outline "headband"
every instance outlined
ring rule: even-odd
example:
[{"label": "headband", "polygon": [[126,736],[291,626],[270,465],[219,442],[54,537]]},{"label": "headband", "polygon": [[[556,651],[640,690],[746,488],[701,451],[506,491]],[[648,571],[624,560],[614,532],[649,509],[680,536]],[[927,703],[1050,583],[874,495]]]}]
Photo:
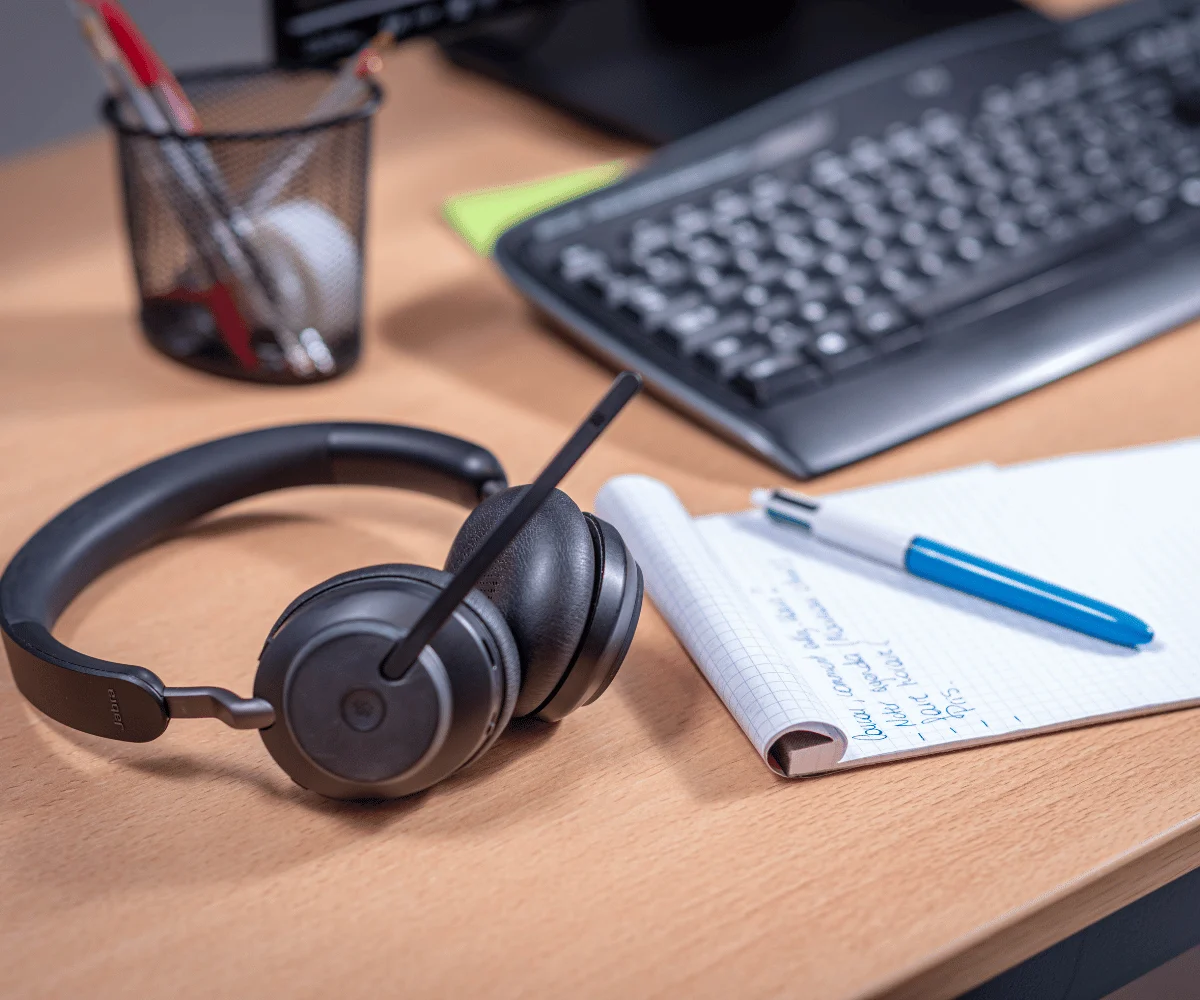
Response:
[{"label": "headband", "polygon": [[162,735],[171,717],[215,717],[236,728],[262,728],[273,720],[273,708],[262,699],[242,699],[220,688],[167,688],[151,669],[89,657],[54,639],[50,632],[62,611],[85,587],[109,569],[207,513],[238,500],[283,488],[324,484],[377,485],[417,491],[471,507],[507,485],[499,460],[485,449],[448,435],[404,426],[366,423],[321,423],[277,427],[224,438],[168,455],[116,478],[79,500],[41,528],[16,554],[0,579],[0,628],[16,685],[25,697],[45,714],[77,730],[133,742],[146,742]]}]

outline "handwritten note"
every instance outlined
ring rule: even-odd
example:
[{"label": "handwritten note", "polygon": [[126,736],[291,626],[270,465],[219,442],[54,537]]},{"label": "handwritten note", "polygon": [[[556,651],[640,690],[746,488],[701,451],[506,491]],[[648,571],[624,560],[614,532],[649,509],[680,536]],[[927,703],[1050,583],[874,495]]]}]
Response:
[{"label": "handwritten note", "polygon": [[803,559],[809,543],[801,538],[794,553],[779,549],[778,529],[752,514],[699,523],[700,531],[758,610],[762,625],[799,675],[818,691],[850,742],[844,761],[884,752],[901,752],[930,744],[995,735],[1004,728],[980,713],[971,694],[969,680],[945,670],[943,663],[925,663],[874,616],[859,614],[861,579],[854,579],[856,593],[848,603],[840,575],[862,571],[857,567],[839,567],[827,561]]}]

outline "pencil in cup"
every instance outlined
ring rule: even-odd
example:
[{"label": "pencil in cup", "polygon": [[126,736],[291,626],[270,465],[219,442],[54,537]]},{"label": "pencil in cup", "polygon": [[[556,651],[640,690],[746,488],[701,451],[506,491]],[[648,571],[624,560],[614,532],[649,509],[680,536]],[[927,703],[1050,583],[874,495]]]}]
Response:
[{"label": "pencil in cup", "polygon": [[[191,74],[182,81],[208,128],[195,136],[162,136],[129,122],[119,101],[109,100],[103,110],[117,137],[131,249],[142,302],[142,326],[152,345],[179,361],[217,374],[276,383],[307,382],[340,374],[353,366],[360,353],[362,258],[370,129],[383,94],[372,80],[361,83],[359,103],[333,119],[304,123],[306,113],[329,84],[329,73],[256,70]],[[248,200],[261,182],[266,166],[314,135],[321,141],[288,182],[281,200],[247,209]],[[231,352],[219,329],[231,303],[219,301],[225,290],[221,273],[230,271],[238,306],[250,324],[254,364],[249,366]],[[299,345],[317,370],[301,373],[289,356]],[[281,329],[296,337],[291,352]],[[177,163],[181,149],[191,169]]]}]

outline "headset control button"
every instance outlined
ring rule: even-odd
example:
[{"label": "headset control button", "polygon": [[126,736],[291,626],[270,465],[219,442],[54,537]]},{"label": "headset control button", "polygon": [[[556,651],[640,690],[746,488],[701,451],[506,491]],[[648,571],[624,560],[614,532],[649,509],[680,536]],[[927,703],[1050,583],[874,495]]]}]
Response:
[{"label": "headset control button", "polygon": [[373,731],[381,724],[386,713],[385,701],[377,692],[369,689],[357,689],[348,693],[342,701],[341,710],[343,720],[353,729],[362,733]]}]

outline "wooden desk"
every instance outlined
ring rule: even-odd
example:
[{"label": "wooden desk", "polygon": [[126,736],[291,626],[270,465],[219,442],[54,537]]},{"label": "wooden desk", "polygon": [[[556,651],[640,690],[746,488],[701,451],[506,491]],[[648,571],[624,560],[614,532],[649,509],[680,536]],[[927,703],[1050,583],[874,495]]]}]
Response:
[{"label": "wooden desk", "polygon": [[[104,997],[273,995],[304,997],[679,996],[952,997],[1200,863],[1200,717],[1189,711],[794,783],[767,772],[656,613],[649,607],[627,663],[607,696],[557,727],[522,724],[474,769],[414,800],[373,807],[328,803],[291,785],[256,737],[209,722],[177,722],[158,743],[134,747],[71,734],[36,715],[0,672],[0,943],[7,995]],[[140,343],[108,141],[100,137],[0,169],[0,559],[67,501],[131,465],[210,436],[295,419],[362,418],[418,423],[480,440],[501,455],[516,481],[534,474],[610,376],[531,319],[517,296],[438,221],[437,205],[452,192],[564,170],[627,151],[526,100],[449,69],[418,45],[389,61],[371,196],[368,353],[359,371],[331,386],[282,390],[225,383],[173,366]],[[378,490],[301,490],[240,505],[104,577],[68,610],[59,633],[94,654],[154,666],[169,684],[218,683],[248,693],[260,643],[275,615],[300,590],[343,569],[390,560],[439,565],[463,515],[444,503]],[[1200,434],[1200,327],[1190,327],[1051,387],[820,481],[818,490],[842,488],[984,460],[1009,461]],[[650,399],[639,400],[566,484],[584,505],[608,476],[641,470],[667,479],[697,513],[731,509],[775,473]]]}]

